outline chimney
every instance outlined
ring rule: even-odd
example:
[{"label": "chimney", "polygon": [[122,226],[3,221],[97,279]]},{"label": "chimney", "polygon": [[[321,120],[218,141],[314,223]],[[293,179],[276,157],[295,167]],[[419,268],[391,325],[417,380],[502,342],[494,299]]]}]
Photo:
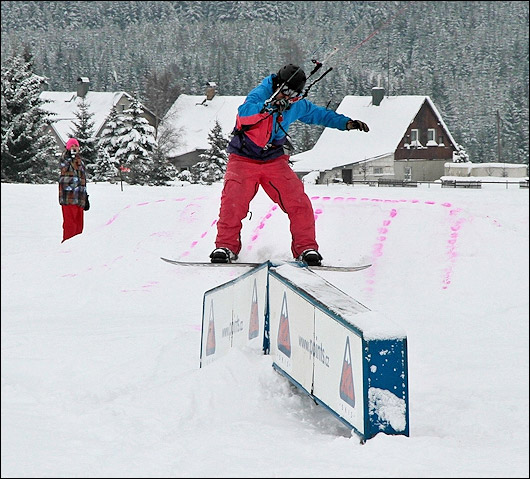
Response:
[{"label": "chimney", "polygon": [[217,90],[216,89],[217,86],[216,83],[212,82],[208,82],[207,84],[206,91],[206,100],[212,100],[215,95]]},{"label": "chimney", "polygon": [[88,91],[89,87],[89,82],[90,84],[89,78],[85,77],[78,77],[77,82],[77,96],[81,98],[85,97]]},{"label": "chimney", "polygon": [[385,91],[383,87],[373,87],[372,90],[372,105],[375,106],[379,106],[384,97]]},{"label": "chimney", "polygon": [[40,91],[48,91],[49,89],[49,84],[46,77],[42,77],[35,75],[38,79],[39,81]]}]

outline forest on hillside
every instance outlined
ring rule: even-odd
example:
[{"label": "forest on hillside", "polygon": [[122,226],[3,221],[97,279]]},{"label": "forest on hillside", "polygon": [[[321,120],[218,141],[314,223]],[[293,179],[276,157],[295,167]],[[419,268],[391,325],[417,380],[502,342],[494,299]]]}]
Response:
[{"label": "forest on hillside", "polygon": [[[529,7],[526,1],[499,2],[491,1],[361,1],[297,1],[103,1],[81,2],[55,1],[1,1],[2,64],[9,55],[30,51],[35,73],[47,77],[50,90],[74,91],[78,76],[88,76],[94,91],[125,91],[138,94],[153,110],[162,115],[181,92],[196,95],[204,93],[206,82],[216,82],[220,95],[245,95],[264,77],[288,62],[298,63],[308,72],[313,68],[312,59],[322,60],[335,46],[339,49],[326,66],[334,69],[312,88],[308,98],[316,104],[336,108],[345,95],[369,95],[372,86],[383,86],[388,95],[429,95],[439,109],[457,142],[467,150],[471,161],[525,163],[529,160],[528,126],[529,70]],[[307,148],[313,144],[320,132],[318,128],[298,126],[295,132]],[[153,104],[153,87],[162,89],[165,96],[162,106]]]}]

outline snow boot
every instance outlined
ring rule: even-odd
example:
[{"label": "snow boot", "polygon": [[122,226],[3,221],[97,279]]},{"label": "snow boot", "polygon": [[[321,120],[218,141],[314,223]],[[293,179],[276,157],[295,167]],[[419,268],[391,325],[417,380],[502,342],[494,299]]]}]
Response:
[{"label": "snow boot", "polygon": [[320,266],[323,258],[322,257],[318,251],[311,249],[307,250],[305,250],[297,259],[297,261],[301,261],[305,263],[309,266]]},{"label": "snow boot", "polygon": [[213,263],[230,263],[233,261],[237,260],[238,256],[227,248],[215,248],[210,255],[211,261]]}]

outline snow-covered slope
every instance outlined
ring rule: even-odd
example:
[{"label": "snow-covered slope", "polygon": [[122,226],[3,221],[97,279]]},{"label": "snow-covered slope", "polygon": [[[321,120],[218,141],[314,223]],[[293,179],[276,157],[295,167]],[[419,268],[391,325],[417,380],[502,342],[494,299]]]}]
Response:
[{"label": "snow-covered slope", "polygon": [[[89,183],[91,203],[83,234],[61,244],[61,218],[56,185],[1,185],[2,305],[2,477],[523,477],[528,475],[528,238],[528,190],[488,184],[480,190],[441,189],[431,185],[414,189],[308,185],[317,218],[317,237],[326,263],[349,264],[371,259],[373,267],[358,273],[321,272],[322,276],[371,310],[383,313],[407,332],[410,400],[410,438],[379,435],[362,445],[339,422],[292,387],[272,369],[270,357],[239,349],[199,370],[200,330],[203,292],[240,275],[239,268],[179,268],[161,261],[160,256],[206,261],[214,243],[221,185],[152,188]],[[289,258],[290,241],[287,217],[260,191],[251,205],[252,216],[244,220],[242,261]]]}]

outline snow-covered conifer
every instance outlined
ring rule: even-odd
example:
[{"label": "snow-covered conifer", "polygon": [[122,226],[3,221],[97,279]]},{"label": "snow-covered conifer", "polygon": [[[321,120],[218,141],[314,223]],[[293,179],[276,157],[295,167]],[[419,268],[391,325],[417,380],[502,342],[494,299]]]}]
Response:
[{"label": "snow-covered conifer", "polygon": [[153,155],[156,145],[154,134],[154,129],[143,116],[143,110],[139,101],[137,98],[133,98],[132,102],[129,108],[123,112],[125,118],[123,128],[118,129],[117,146],[115,157],[120,166],[130,170],[127,174],[127,179],[130,184],[149,184],[151,180],[150,175],[153,168]]},{"label": "snow-covered conifer", "polygon": [[190,168],[191,176],[193,183],[211,184],[222,179],[226,170],[226,166],[228,161],[228,155],[226,151],[226,147],[228,143],[228,139],[223,136],[222,128],[217,120],[214,125],[208,136],[208,141],[210,148],[200,155],[201,160]]},{"label": "snow-covered conifer", "polygon": [[469,162],[469,156],[462,145],[457,144],[456,147],[457,147],[457,151],[453,153],[453,161],[454,163],[458,163]]},{"label": "snow-covered conifer", "polygon": [[95,114],[89,111],[89,103],[84,99],[79,102],[78,109],[75,113],[77,120],[73,122],[74,126],[70,135],[78,140],[80,144],[82,156],[85,162],[88,178],[92,178],[96,164],[98,155],[94,129],[94,121],[91,119]]},{"label": "snow-covered conifer", "polygon": [[1,175],[3,181],[8,181],[30,183],[42,183],[56,181],[58,173],[58,156],[59,152],[53,136],[46,132],[48,115],[42,108],[44,102],[40,99],[41,85],[44,79],[33,73],[30,62],[26,61],[23,56],[15,54],[3,63],[1,69],[1,114],[2,118],[1,129]]},{"label": "snow-covered conifer", "polygon": [[123,116],[118,113],[114,106],[110,112],[106,120],[104,128],[100,136],[97,144],[98,154],[93,174],[95,181],[107,181],[111,180],[117,176],[121,176],[120,166],[116,157],[116,153],[119,147],[119,134],[124,132],[127,128]]}]

